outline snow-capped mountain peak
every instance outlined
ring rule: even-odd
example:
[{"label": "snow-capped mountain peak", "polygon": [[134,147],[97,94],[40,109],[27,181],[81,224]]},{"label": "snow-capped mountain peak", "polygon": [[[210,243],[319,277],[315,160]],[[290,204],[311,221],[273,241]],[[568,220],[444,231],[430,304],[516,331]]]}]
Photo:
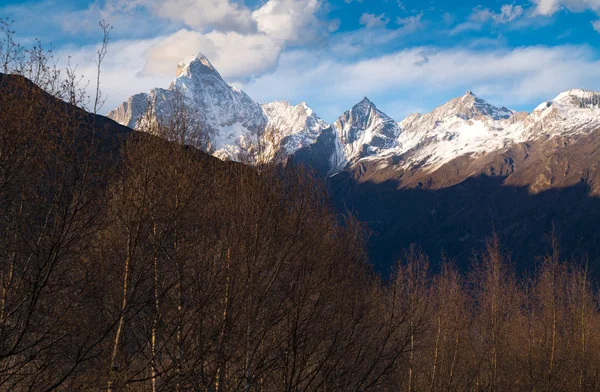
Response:
[{"label": "snow-capped mountain peak", "polygon": [[279,160],[284,159],[302,148],[314,143],[324,129],[330,127],[327,123],[317,116],[304,101],[295,106],[286,101],[277,101],[261,105],[268,121],[262,137],[266,145],[266,155],[264,158],[268,160],[275,159]]},{"label": "snow-capped mountain peak", "polygon": [[600,93],[598,92],[580,89],[571,89],[560,94],[555,98],[554,98],[552,102],[556,103],[569,104],[581,108],[596,108],[600,107]]},{"label": "snow-capped mountain peak", "polygon": [[599,93],[594,91],[587,90],[581,89],[572,89],[561,93],[554,99],[554,101],[558,101],[563,99],[567,97],[575,97],[581,99],[587,99],[592,98],[599,95]]},{"label": "snow-capped mountain peak", "polygon": [[406,156],[403,165],[408,167],[417,165],[432,170],[461,155],[482,153],[486,151],[501,148],[507,139],[513,137],[502,131],[504,127],[508,126],[516,112],[503,107],[497,107],[480,98],[470,90],[461,96],[454,98],[430,112],[425,114],[414,114],[409,116],[401,122],[402,133],[399,138],[399,146],[394,152],[389,154]]},{"label": "snow-capped mountain peak", "polygon": [[443,105],[433,111],[439,117],[456,115],[465,119],[469,119],[479,117],[479,116],[488,117],[494,120],[509,118],[513,113],[512,111],[504,107],[499,108],[478,97],[478,96],[469,90],[461,97],[455,98]]},{"label": "snow-capped mountain peak", "polygon": [[188,62],[182,62],[178,64],[178,68],[177,77],[184,76],[190,78],[194,75],[201,74],[216,74],[220,79],[221,77],[219,73],[206,56],[200,53]]},{"label": "snow-capped mountain peak", "polygon": [[503,107],[499,108],[488,103],[469,91],[461,97],[453,99],[429,113],[423,115],[417,114],[411,115],[401,122],[402,133],[399,139],[400,147],[393,152],[389,152],[385,155],[403,155],[405,159],[402,164],[406,167],[417,166],[431,171],[460,156],[475,156],[504,149],[512,144],[560,135],[566,136],[589,132],[600,127],[600,93],[576,89],[559,94],[554,100],[542,103],[531,113],[518,113]]},{"label": "snow-capped mountain peak", "polygon": [[264,129],[267,120],[260,105],[255,102],[242,91],[227,84],[216,69],[203,54],[199,54],[188,62],[179,64],[176,78],[167,89],[156,88],[147,93],[137,94],[107,115],[120,123],[135,128],[140,128],[139,120],[147,110],[149,101],[155,105],[156,118],[157,122],[166,122],[173,114],[178,104],[182,101],[193,120],[194,130],[189,136],[188,142],[221,158],[240,159],[247,153],[256,142],[257,134]]},{"label": "snow-capped mountain peak", "polygon": [[365,96],[360,102],[356,104],[353,108],[358,109],[365,110],[369,110],[372,108],[376,108],[376,106],[369,98]]},{"label": "snow-capped mountain peak", "polygon": [[283,159],[301,148],[313,143],[327,124],[317,116],[307,104],[303,102],[295,106],[282,102],[260,105],[239,89],[228,84],[222,77],[207,57],[201,53],[187,62],[178,64],[177,76],[168,89],[155,88],[148,93],[137,94],[107,115],[125,125],[135,128],[140,128],[139,120],[147,110],[149,102],[154,102],[157,122],[166,121],[173,115],[177,102],[183,100],[187,111],[192,116],[198,135],[191,135],[188,142],[222,159],[245,160],[261,159],[266,160]]},{"label": "snow-capped mountain peak", "polygon": [[364,99],[357,104],[350,110],[344,113],[333,125],[338,135],[343,146],[345,158],[349,162],[355,161],[362,158],[376,154],[385,149],[393,148],[400,133],[400,128],[396,122],[378,109],[366,96]]}]

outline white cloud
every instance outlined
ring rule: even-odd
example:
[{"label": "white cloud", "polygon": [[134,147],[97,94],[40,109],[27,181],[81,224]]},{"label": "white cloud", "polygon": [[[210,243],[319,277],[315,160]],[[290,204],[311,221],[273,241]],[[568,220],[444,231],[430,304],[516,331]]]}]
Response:
[{"label": "white cloud", "polygon": [[144,51],[143,56],[145,63],[142,74],[158,76],[175,76],[176,65],[181,61],[190,59],[200,52],[206,55],[220,72],[225,79],[232,81],[243,80],[270,71],[275,65],[283,48],[281,42],[263,34],[254,34],[246,35],[235,32],[213,32],[205,34],[185,29],[183,29],[171,35],[162,39]]},{"label": "white cloud", "polygon": [[270,0],[252,13],[251,17],[256,26],[256,31],[249,32],[225,31],[214,30],[209,32],[187,29],[181,29],[169,36],[164,38],[146,50],[144,56],[146,63],[143,70],[144,74],[159,76],[173,75],[176,64],[201,52],[207,56],[227,80],[234,82],[244,81],[270,71],[275,67],[282,51],[289,45],[317,42],[325,38],[336,25],[321,21],[317,16],[321,3],[317,0]]},{"label": "white cloud", "polygon": [[591,10],[596,12],[600,12],[600,0],[534,0],[536,7],[535,12],[540,15],[548,16],[552,15],[561,9],[564,8],[572,12],[582,12],[587,10]]},{"label": "white cloud", "polygon": [[592,22],[592,25],[594,29],[595,30],[600,33],[600,20],[597,20]]},{"label": "white cloud", "polygon": [[275,39],[287,42],[296,43],[302,43],[320,39],[322,35],[328,33],[330,29],[327,24],[319,19],[316,15],[321,6],[321,0],[269,0],[260,8],[252,13],[252,18],[256,21],[259,31]]},{"label": "white cloud", "polygon": [[506,24],[514,21],[524,15],[524,10],[522,6],[517,6],[510,4],[505,4],[501,6],[499,13],[497,13],[485,8],[478,8],[474,9],[469,19],[474,22],[487,22],[491,21],[497,24]]},{"label": "white cloud", "polygon": [[84,31],[89,29],[90,25],[95,25],[99,19],[105,19],[121,28],[128,29],[138,25],[148,19],[148,15],[140,15],[140,11],[147,11],[157,18],[177,23],[199,31],[208,31],[213,30],[247,32],[255,30],[255,23],[252,18],[251,11],[244,5],[227,0],[96,0],[89,5],[87,9],[71,13],[64,18],[64,27],[70,31]]},{"label": "white cloud", "polygon": [[368,13],[363,13],[360,18],[359,23],[364,26],[368,29],[373,28],[384,27],[388,24],[390,20],[385,16],[385,12],[379,15]]},{"label": "white cloud", "polygon": [[[484,50],[455,48],[441,49],[422,47],[403,50],[398,52],[352,63],[333,57],[325,57],[315,64],[315,53],[304,51],[287,52],[281,56],[278,69],[274,73],[263,76],[243,86],[246,92],[256,99],[263,101],[285,99],[295,102],[305,100],[317,110],[325,119],[330,121],[357,102],[366,94],[377,103],[379,98],[384,102],[417,95],[423,96],[422,101],[414,101],[413,106],[430,107],[442,103],[441,97],[449,98],[458,92],[470,89],[494,103],[504,105],[527,105],[532,108],[541,102],[552,98],[559,92],[577,87],[593,89],[600,89],[600,62],[595,54],[588,47],[576,46],[545,47],[536,46],[514,49]],[[389,108],[390,114],[400,121],[404,108]]]},{"label": "white cloud", "polygon": [[182,22],[190,28],[201,31],[205,31],[209,29],[215,29],[221,31],[251,32],[255,27],[251,11],[243,5],[227,0],[136,0],[143,1],[154,13],[160,17]]},{"label": "white cloud", "polygon": [[522,6],[515,6],[511,4],[506,4],[501,6],[501,10],[499,14],[495,14],[492,16],[493,20],[497,23],[503,24],[512,22],[518,18],[524,15],[524,10]]},{"label": "white cloud", "polygon": [[409,32],[411,33],[421,29],[424,25],[423,20],[422,22],[423,13],[413,16],[403,18],[399,16],[396,20],[396,24],[402,27],[405,32]]},{"label": "white cloud", "polygon": [[79,33],[84,32],[88,33],[97,29],[99,21],[103,19],[109,21],[110,24],[118,28],[119,34],[132,32],[135,24],[135,29],[140,29],[146,18],[139,18],[138,11],[146,0],[106,0],[104,1],[95,1],[90,4],[87,9],[72,11],[63,14],[61,26],[64,31],[71,33]]},{"label": "white cloud", "polygon": [[495,25],[503,25],[512,23],[526,15],[523,6],[508,4],[501,5],[500,12],[495,12],[487,8],[484,8],[479,6],[474,9],[469,17],[469,20],[456,26],[451,30],[451,34],[453,35],[467,31],[479,31],[488,23],[492,23]]},{"label": "white cloud", "polygon": [[536,3],[536,13],[540,15],[545,15],[545,16],[554,14],[559,9],[560,1],[561,0],[534,0],[534,3]]}]

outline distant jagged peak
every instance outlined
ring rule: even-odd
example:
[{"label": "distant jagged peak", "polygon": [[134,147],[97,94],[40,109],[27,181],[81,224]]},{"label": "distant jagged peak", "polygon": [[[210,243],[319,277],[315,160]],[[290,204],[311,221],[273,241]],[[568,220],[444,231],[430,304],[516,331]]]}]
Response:
[{"label": "distant jagged peak", "polygon": [[357,113],[361,113],[365,115],[369,113],[374,110],[379,111],[376,106],[370,99],[365,96],[361,101],[354,105],[350,111],[348,112]]},{"label": "distant jagged peak", "polygon": [[379,109],[366,95],[361,101],[356,104],[349,110],[344,113],[338,120],[338,122],[347,122],[349,121],[354,123],[358,122],[361,123],[365,126],[372,121],[381,121],[388,122],[393,121],[390,117]]},{"label": "distant jagged peak", "polygon": [[553,100],[543,102],[536,107],[532,112],[538,114],[536,115],[552,112],[557,106],[569,110],[572,108],[577,109],[596,109],[600,108],[600,92],[582,89],[571,89],[558,94]]},{"label": "distant jagged peak", "polygon": [[470,90],[467,90],[463,96],[463,98],[470,97],[477,97],[477,95]]},{"label": "distant jagged peak", "polygon": [[365,96],[360,102],[353,106],[351,110],[347,111],[333,124],[333,128],[336,130],[341,144],[339,153],[344,155],[344,162],[350,162],[358,160],[364,157],[375,155],[384,150],[396,147],[396,140],[401,131],[399,125],[387,115],[378,109],[372,101]]},{"label": "distant jagged peak", "polygon": [[558,101],[563,100],[566,98],[573,97],[581,99],[588,99],[600,96],[600,92],[589,90],[574,88],[576,89],[571,89],[563,92],[558,95],[552,101]]},{"label": "distant jagged peak", "polygon": [[497,107],[489,103],[477,95],[471,90],[467,90],[462,96],[454,98],[430,112],[429,114],[439,120],[453,116],[457,116],[466,120],[482,116],[497,120],[507,119],[513,115],[514,111],[510,110],[505,107]]},{"label": "distant jagged peak", "polygon": [[360,102],[355,105],[355,107],[366,107],[364,106],[372,107],[376,107],[376,106],[369,98],[365,96]]},{"label": "distant jagged peak", "polygon": [[206,75],[210,75],[218,77],[219,79],[223,79],[219,73],[209,60],[204,54],[200,52],[190,60],[186,62],[180,62],[177,67],[177,78],[182,77],[193,78],[197,76]]},{"label": "distant jagged peak", "polygon": [[600,108],[600,92],[593,91],[589,90],[579,89],[572,89],[561,93],[555,98],[550,102],[557,103],[566,104],[574,107],[582,109],[589,108]]}]

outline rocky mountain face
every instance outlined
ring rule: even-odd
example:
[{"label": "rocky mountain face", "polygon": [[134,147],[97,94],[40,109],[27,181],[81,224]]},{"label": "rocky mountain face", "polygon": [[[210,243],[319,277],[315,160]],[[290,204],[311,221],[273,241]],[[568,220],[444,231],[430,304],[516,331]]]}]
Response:
[{"label": "rocky mountain face", "polygon": [[142,122],[150,106],[154,108],[150,118],[160,123],[167,123],[176,111],[183,108],[193,121],[192,128],[196,132],[189,135],[189,143],[222,159],[253,161],[283,159],[281,155],[289,156],[299,149],[313,142],[323,128],[328,126],[304,103],[294,106],[284,102],[269,103],[261,106],[242,91],[226,83],[207,58],[200,54],[188,63],[179,65],[176,78],[167,89],[156,88],[147,93],[135,94],[107,115],[121,124],[137,129],[142,128]]},{"label": "rocky mountain face", "polygon": [[[384,151],[393,148],[397,146],[397,140],[400,133],[400,127],[395,121],[379,110],[376,107],[366,96],[361,102],[354,106],[351,110],[344,113],[333,125],[340,139],[346,162],[351,164],[363,158],[375,156]],[[341,165],[337,168],[331,169],[344,169]]]},{"label": "rocky mountain face", "polygon": [[323,130],[329,126],[327,123],[320,118],[303,102],[295,106],[291,105],[287,102],[274,102],[261,105],[264,113],[268,120],[261,138],[266,147],[263,155],[266,160],[271,160],[282,161],[295,153],[299,150],[313,144],[320,135]]},{"label": "rocky mountain face", "polygon": [[175,112],[184,108],[194,122],[191,126],[192,132],[188,137],[191,144],[206,150],[216,156],[224,159],[228,158],[237,159],[244,153],[249,151],[255,143],[257,134],[266,126],[267,120],[260,105],[255,102],[243,92],[227,84],[205,56],[199,55],[188,63],[179,65],[176,78],[167,89],[156,88],[147,93],[134,95],[116,109],[108,113],[108,117],[132,128],[140,128],[142,119],[151,105],[153,110],[152,119],[160,123],[168,122]]},{"label": "rocky mountain face", "polygon": [[[516,244],[516,255],[522,264],[532,263],[532,250],[539,251],[552,227],[564,236],[567,251],[579,256],[582,249],[591,249],[600,264],[600,250],[596,244],[600,238],[600,227],[589,220],[599,217],[592,205],[600,194],[600,93],[578,89],[567,91],[540,105],[530,114],[492,105],[470,91],[424,114],[415,113],[397,123],[365,98],[329,125],[303,103],[294,106],[286,102],[258,104],[240,90],[228,85],[205,57],[200,54],[189,63],[180,64],[177,77],[168,89],[156,89],[132,97],[108,115],[118,122],[133,128],[139,127],[151,101],[156,109],[154,119],[167,122],[179,102],[183,102],[204,138],[191,138],[189,142],[222,159],[303,163],[327,179],[334,204],[343,212],[352,210],[376,232],[373,254],[385,270],[411,242],[421,244],[433,256],[446,255],[467,263],[472,249],[483,246],[486,237],[495,231],[504,239]],[[581,222],[591,228],[578,240],[569,237]]]}]

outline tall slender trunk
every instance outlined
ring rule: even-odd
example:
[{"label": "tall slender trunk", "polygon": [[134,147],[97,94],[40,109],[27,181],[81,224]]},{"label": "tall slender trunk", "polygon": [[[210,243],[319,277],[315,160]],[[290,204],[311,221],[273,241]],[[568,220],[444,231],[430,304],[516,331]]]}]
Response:
[{"label": "tall slender trunk", "polygon": [[2,285],[2,296],[0,300],[0,325],[4,326],[5,321],[6,305],[8,294],[12,285],[13,278],[14,272],[14,267],[16,256],[16,252],[13,252],[9,266],[9,269],[7,275],[6,284],[2,278],[3,287]]},{"label": "tall slender trunk", "polygon": [[[176,374],[177,372],[176,392],[181,391],[181,383],[183,360],[183,292],[183,281],[182,283],[183,274],[180,255],[179,254],[179,240],[177,227],[176,223],[174,234],[174,242],[173,246],[174,250],[174,261],[176,266],[177,276],[177,282],[176,286],[177,294],[177,308],[178,322],[176,335],[177,353],[177,361]],[[179,197],[179,184],[178,182],[175,198],[175,211],[178,211],[180,206]]]},{"label": "tall slender trunk", "polygon": [[[458,354],[460,333],[458,328],[457,326],[457,329],[454,341],[453,354],[452,360],[449,373],[449,377],[448,388],[450,388],[453,383],[454,371],[457,361]],[[458,326],[459,318],[457,314],[456,321],[456,325]]]},{"label": "tall slender trunk", "polygon": [[[159,303],[159,267],[157,254],[155,253],[153,262],[154,276],[154,300],[155,312],[152,324],[151,339],[151,347],[152,363],[151,376],[152,392],[157,392],[157,377],[158,357],[157,347],[158,343],[157,338],[157,332],[159,320],[159,310],[160,312]],[[153,230],[154,238],[156,238],[156,223],[154,223]]]},{"label": "tall slender trunk", "polygon": [[[12,286],[14,274],[14,268],[16,261],[17,254],[16,251],[13,251],[11,256],[7,275],[6,280],[6,284],[2,278],[2,291],[0,301],[0,326],[4,326],[6,314],[6,305],[8,298],[9,293]],[[17,240],[18,236],[17,234],[17,230],[14,230],[13,241],[13,247],[16,248]],[[21,201],[18,216],[21,216],[23,211],[23,201]]]},{"label": "tall slender trunk", "polygon": [[553,371],[555,358],[556,340],[557,315],[556,302],[556,265],[553,265],[552,274],[552,327],[551,348],[550,359],[548,379],[552,378]]},{"label": "tall slender trunk", "polygon": [[414,319],[415,313],[414,309],[415,305],[414,305],[416,298],[416,288],[413,288],[411,295],[411,311],[410,332],[411,336],[410,337],[410,345],[411,347],[409,357],[409,392],[413,392],[413,374],[414,346],[415,341],[414,336]]},{"label": "tall slender trunk", "polygon": [[552,332],[551,345],[550,366],[550,372],[551,374],[554,366],[555,353],[556,339],[556,308],[553,302],[552,317]]},{"label": "tall slender trunk", "polygon": [[439,343],[441,332],[441,313],[442,312],[438,311],[437,316],[437,328],[435,345],[434,352],[433,368],[432,371],[431,384],[430,391],[433,391],[435,387],[435,382],[438,360]]},{"label": "tall slender trunk", "polygon": [[110,372],[107,389],[108,392],[112,392],[114,389],[114,380],[119,370],[116,364],[118,353],[119,344],[123,331],[126,310],[128,305],[128,286],[130,269],[131,253],[131,242],[130,235],[128,234],[125,265],[124,267],[123,282],[123,293],[122,304],[118,322],[118,325],[113,344],[113,347],[110,362]]},{"label": "tall slender trunk", "polygon": [[176,369],[177,375],[176,392],[179,392],[181,388],[182,362],[183,362],[183,338],[182,325],[183,321],[182,312],[183,307],[182,298],[182,272],[180,269],[180,265],[177,268],[178,281],[176,286],[177,294],[177,301],[178,321],[176,337],[177,349],[177,365]]},{"label": "tall slender trunk", "polygon": [[496,276],[496,271],[494,271],[494,277],[491,310],[491,322],[492,344],[492,355],[491,362],[492,368],[490,391],[496,391],[497,362],[497,320],[497,296],[499,280],[499,277]]},{"label": "tall slender trunk", "polygon": [[585,304],[587,284],[587,264],[586,267],[585,274],[582,278],[581,305],[581,365],[579,381],[579,387],[580,391],[583,391],[584,380],[584,376],[586,365],[586,337],[585,330],[586,332],[585,321]]},{"label": "tall slender trunk", "polygon": [[231,253],[231,248],[229,248],[227,252],[226,266],[225,267],[226,275],[225,288],[223,302],[222,325],[221,324],[219,354],[215,385],[215,391],[219,392],[222,390],[225,377],[226,366],[223,353],[224,347],[223,348],[226,325],[228,315],[228,311],[230,290],[230,275]]}]

